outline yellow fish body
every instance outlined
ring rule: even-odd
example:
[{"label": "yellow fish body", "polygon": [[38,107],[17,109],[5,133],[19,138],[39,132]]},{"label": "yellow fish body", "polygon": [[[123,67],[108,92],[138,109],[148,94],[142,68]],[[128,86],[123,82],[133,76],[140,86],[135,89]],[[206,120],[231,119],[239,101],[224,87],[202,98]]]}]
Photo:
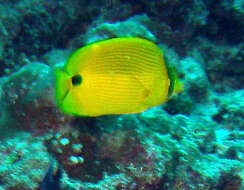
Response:
[{"label": "yellow fish body", "polygon": [[182,86],[177,78],[170,68],[170,71],[165,63],[162,51],[153,43],[147,40],[135,37],[124,37],[122,38],[116,38],[102,41],[91,44],[77,50],[70,56],[62,70],[57,68],[55,72],[56,78],[56,97],[58,105],[63,112],[83,116],[96,116],[112,114],[119,114],[136,113],[141,112],[147,109],[161,104],[167,100],[169,95],[173,94],[182,90]]}]

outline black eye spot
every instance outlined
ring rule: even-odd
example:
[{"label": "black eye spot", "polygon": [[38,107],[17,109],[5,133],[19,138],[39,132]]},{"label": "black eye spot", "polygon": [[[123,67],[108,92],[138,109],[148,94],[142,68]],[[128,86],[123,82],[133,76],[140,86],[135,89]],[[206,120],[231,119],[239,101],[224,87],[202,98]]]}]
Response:
[{"label": "black eye spot", "polygon": [[76,75],[72,77],[72,84],[73,86],[77,86],[81,84],[82,83],[82,79],[81,75]]}]

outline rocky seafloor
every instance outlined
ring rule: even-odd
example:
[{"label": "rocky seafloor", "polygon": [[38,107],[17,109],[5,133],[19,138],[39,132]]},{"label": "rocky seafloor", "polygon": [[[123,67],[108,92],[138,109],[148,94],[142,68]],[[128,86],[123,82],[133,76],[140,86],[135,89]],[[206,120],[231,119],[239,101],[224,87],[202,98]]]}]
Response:
[{"label": "rocky seafloor", "polygon": [[[121,0],[88,1],[74,0],[70,1],[40,0],[0,0],[0,171],[0,190],[244,190],[244,34],[244,0],[222,1],[164,0],[160,1],[137,0],[133,1]],[[86,44],[105,39],[123,36],[136,36],[148,39],[156,43],[163,51],[170,61],[175,66],[184,85],[184,91],[170,100],[165,104],[148,110],[139,114],[85,118],[74,117],[61,113],[54,103],[53,66],[64,62],[72,51]]]}]

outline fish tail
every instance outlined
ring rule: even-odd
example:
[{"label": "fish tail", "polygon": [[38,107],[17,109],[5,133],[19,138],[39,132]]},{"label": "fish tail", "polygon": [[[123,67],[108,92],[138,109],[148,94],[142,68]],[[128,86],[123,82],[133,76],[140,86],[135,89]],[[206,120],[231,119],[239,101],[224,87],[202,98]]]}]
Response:
[{"label": "fish tail", "polygon": [[167,68],[168,74],[168,76],[170,80],[170,84],[168,92],[168,97],[172,97],[171,96],[181,92],[185,89],[183,89],[183,84],[180,80],[177,74],[176,70],[173,65],[169,62],[168,58],[165,55],[165,63]]},{"label": "fish tail", "polygon": [[181,92],[184,90],[184,86],[182,82],[178,79],[178,76],[175,80],[174,90],[173,91],[173,95]]}]

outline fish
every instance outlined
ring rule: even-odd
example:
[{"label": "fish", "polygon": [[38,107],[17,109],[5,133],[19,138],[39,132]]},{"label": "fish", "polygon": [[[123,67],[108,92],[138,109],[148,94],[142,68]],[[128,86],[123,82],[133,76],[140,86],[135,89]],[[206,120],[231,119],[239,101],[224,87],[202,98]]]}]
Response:
[{"label": "fish", "polygon": [[55,68],[55,90],[57,105],[64,113],[77,116],[94,117],[105,115],[111,115],[139,113],[153,107],[160,105],[168,100],[172,96],[183,90],[183,85],[179,79],[174,69],[169,62],[164,57],[162,50],[154,43],[146,39],[135,37],[119,37],[96,42],[80,48],[73,52],[62,67]]},{"label": "fish", "polygon": [[54,167],[54,160],[52,160],[48,169],[44,177],[39,186],[38,190],[60,190],[62,174],[62,170],[60,165],[58,163],[58,168],[56,172],[54,172],[55,168]]}]

